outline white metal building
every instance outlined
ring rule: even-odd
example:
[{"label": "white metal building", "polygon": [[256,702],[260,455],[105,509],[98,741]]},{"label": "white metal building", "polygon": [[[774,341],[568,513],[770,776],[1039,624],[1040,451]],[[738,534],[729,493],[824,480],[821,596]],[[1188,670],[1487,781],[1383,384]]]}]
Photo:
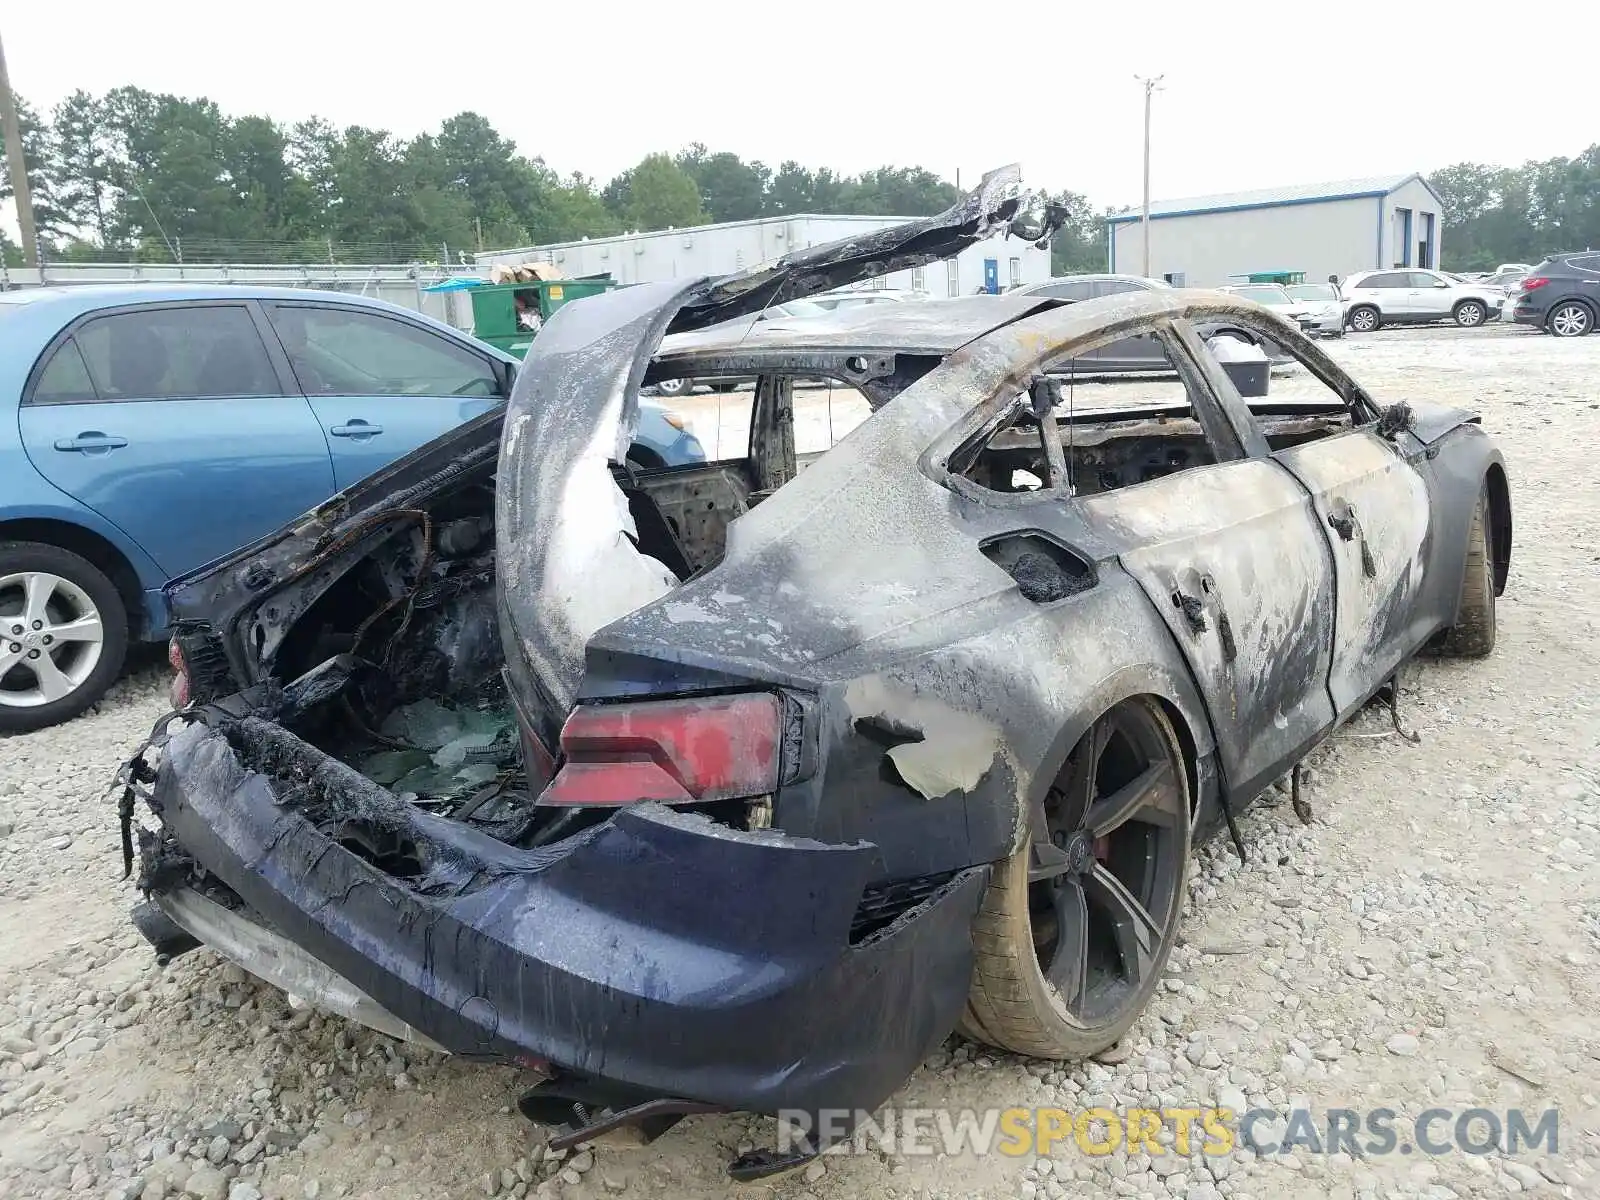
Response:
[{"label": "white metal building", "polygon": [[[844,215],[796,214],[480,253],[474,259],[479,268],[498,263],[551,261],[570,277],[608,273],[621,284],[652,282],[681,277],[726,274],[768,263],[792,251],[902,223],[912,218]],[[878,278],[871,286],[922,291],[933,297],[972,295],[987,286],[1002,292],[1015,285],[1041,282],[1049,277],[1049,253],[1021,240],[999,236],[968,248],[954,259]]]},{"label": "white metal building", "polygon": [[[1184,286],[1215,287],[1247,272],[1304,271],[1308,282],[1320,282],[1335,274],[1342,278],[1358,271],[1409,266],[1436,268],[1439,262],[1443,204],[1419,173],[1152,202],[1150,209],[1150,275]],[[1114,272],[1143,274],[1144,230],[1139,211],[1112,216],[1108,228],[1108,268]]]}]

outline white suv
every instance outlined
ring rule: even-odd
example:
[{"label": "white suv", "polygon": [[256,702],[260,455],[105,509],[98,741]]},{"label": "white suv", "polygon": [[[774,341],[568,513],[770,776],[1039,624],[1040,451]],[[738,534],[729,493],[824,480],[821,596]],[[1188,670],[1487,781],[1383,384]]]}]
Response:
[{"label": "white suv", "polygon": [[1476,327],[1499,317],[1506,298],[1498,289],[1460,281],[1436,271],[1410,268],[1352,274],[1340,287],[1348,306],[1347,321],[1354,332],[1371,332],[1386,324],[1425,323],[1452,319],[1462,327]]}]

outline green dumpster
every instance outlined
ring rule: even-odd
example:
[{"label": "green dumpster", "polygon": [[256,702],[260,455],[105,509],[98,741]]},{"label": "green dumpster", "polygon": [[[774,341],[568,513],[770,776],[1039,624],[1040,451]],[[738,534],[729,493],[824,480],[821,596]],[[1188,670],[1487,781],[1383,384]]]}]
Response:
[{"label": "green dumpster", "polygon": [[520,295],[525,304],[536,309],[541,324],[564,304],[611,289],[616,283],[609,275],[582,278],[478,285],[469,289],[473,312],[473,335],[519,358],[524,357],[537,331],[520,326],[517,317],[517,300]]},{"label": "green dumpster", "polygon": [[1284,285],[1303,284],[1305,280],[1305,271],[1274,270],[1247,273],[1233,278],[1245,283],[1254,284],[1275,284]]}]

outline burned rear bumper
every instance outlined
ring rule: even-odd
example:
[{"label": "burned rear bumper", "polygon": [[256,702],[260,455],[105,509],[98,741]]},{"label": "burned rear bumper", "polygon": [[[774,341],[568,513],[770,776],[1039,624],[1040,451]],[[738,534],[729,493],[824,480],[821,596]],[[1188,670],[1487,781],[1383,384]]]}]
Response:
[{"label": "burned rear bumper", "polygon": [[[748,1111],[873,1109],[892,1093],[954,1025],[966,998],[972,962],[969,928],[989,873],[986,866],[959,873],[886,927],[851,944],[850,926],[879,858],[872,845],[836,846],[765,832],[741,832],[654,805],[626,808],[602,826],[546,848],[526,852],[410,807],[275,726],[250,720],[187,727],[168,742],[150,802],[166,836],[143,839],[144,882],[158,900],[215,876],[268,929],[302,949],[396,1020],[460,1056],[551,1066],[560,1073],[608,1082],[623,1096],[685,1098]],[[381,839],[412,869],[396,878],[347,848],[352,820],[383,825]],[[293,742],[297,765],[286,769],[283,741]],[[350,793],[348,813],[337,812],[341,787]]]}]

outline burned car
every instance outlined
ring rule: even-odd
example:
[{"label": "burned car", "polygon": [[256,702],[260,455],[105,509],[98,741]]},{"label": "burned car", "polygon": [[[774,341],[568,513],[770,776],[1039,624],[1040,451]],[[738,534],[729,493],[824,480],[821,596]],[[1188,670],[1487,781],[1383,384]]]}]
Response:
[{"label": "burned car", "polygon": [[[871,308],[812,321],[754,320],[769,304],[934,258],[1021,222],[1021,201],[999,176],[943,216],[793,255],[761,273],[624,288],[562,308],[535,341],[508,406],[440,439],[256,546],[173,585],[174,653],[193,699],[129,766],[124,829],[148,899],[139,920],[166,954],[203,941],[279,986],[402,1037],[543,1073],[522,1109],[575,1143],[623,1121],[658,1130],[688,1111],[874,1111],[952,1030],[1016,1054],[1074,1059],[1124,1035],[1154,990],[1177,932],[1188,854],[1429,648],[1473,657],[1491,651],[1512,538],[1503,459],[1471,412],[1376,401],[1293,326],[1258,306],[1213,292],[1166,290],[1071,303],[1031,294]],[[718,373],[755,377],[742,455],[705,464],[639,472],[623,461],[643,386]],[[1226,327],[1273,338],[1294,356],[1319,395],[1242,401],[1207,340]],[[1129,336],[1158,342],[1172,371],[1165,396],[1101,405],[1069,363]],[[797,450],[797,381],[820,377],[860,398],[868,417],[830,448]],[[823,1147],[818,1135],[796,1155],[741,1160],[736,1174],[778,1170]]]}]

